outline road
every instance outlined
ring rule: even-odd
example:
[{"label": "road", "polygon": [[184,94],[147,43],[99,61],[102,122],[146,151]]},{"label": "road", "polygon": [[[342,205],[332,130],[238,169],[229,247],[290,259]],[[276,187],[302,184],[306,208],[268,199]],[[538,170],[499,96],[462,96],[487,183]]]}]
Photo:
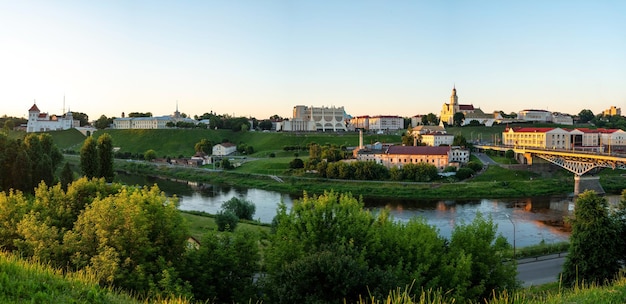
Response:
[{"label": "road", "polygon": [[518,274],[517,278],[521,281],[524,287],[539,285],[547,283],[554,282],[559,280],[559,274],[562,270],[566,254],[555,254],[553,255],[545,256],[535,259],[524,259],[518,261]]},{"label": "road", "polygon": [[472,155],[476,156],[483,164],[488,165],[494,165],[498,164],[492,159],[490,157],[483,153],[475,152],[477,153],[472,153]]}]

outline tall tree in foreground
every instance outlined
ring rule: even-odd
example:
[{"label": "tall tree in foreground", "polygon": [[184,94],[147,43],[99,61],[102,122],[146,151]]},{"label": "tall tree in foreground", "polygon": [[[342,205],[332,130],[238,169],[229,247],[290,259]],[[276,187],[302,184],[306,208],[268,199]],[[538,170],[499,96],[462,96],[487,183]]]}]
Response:
[{"label": "tall tree in foreground", "polygon": [[99,175],[98,153],[97,148],[96,140],[91,136],[86,138],[80,152],[80,160],[81,170],[84,176],[90,179]]},{"label": "tall tree in foreground", "polygon": [[98,164],[99,168],[98,172],[99,177],[103,177],[108,182],[112,182],[114,177],[113,164],[113,145],[111,136],[107,133],[103,133],[98,139],[97,142]]},{"label": "tall tree in foreground", "polygon": [[562,279],[565,284],[573,285],[577,283],[597,283],[601,284],[612,279],[618,273],[620,266],[618,262],[621,252],[619,252],[620,237],[616,223],[609,215],[608,203],[606,199],[597,195],[594,191],[587,191],[579,195],[576,201],[576,206],[573,219],[571,219],[572,229],[569,251],[563,269]]}]

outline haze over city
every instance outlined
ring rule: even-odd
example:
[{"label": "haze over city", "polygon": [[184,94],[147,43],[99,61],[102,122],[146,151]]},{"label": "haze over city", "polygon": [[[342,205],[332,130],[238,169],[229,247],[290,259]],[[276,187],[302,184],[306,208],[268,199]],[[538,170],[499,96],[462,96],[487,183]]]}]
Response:
[{"label": "haze over city", "polygon": [[210,112],[263,119],[275,114],[289,118],[294,105],[343,106],[350,115],[413,115],[439,112],[443,103],[448,101],[452,87],[456,85],[460,103],[471,104],[488,112],[500,109],[507,113],[527,109],[542,109],[574,114],[585,108],[598,113],[612,105],[626,108],[626,34],[626,2],[618,1],[428,1],[312,1],[193,1],[177,2],[155,1],[3,1],[0,5],[0,73],[2,114],[24,118],[35,100],[41,111],[59,114],[66,108],[88,114],[92,120],[102,115],[119,117],[122,112],[150,112],[156,115],[172,114],[178,101],[180,111],[192,116]]}]

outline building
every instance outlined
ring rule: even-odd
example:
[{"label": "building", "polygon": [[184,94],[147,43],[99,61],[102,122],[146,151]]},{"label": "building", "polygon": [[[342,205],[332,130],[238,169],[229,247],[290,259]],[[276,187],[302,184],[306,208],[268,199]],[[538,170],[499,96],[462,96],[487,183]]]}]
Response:
[{"label": "building", "polygon": [[288,121],[286,120],[277,125],[277,131],[320,131],[324,132],[329,131],[347,131],[347,123],[350,117],[347,115],[343,107],[311,107],[300,105],[296,105],[293,110],[293,118]]},{"label": "building", "polygon": [[507,146],[522,147],[545,149],[562,149],[601,152],[608,152],[609,146],[612,147],[613,152],[622,151],[626,145],[626,132],[619,129],[598,129],[578,128],[574,129],[552,128],[535,128],[518,127],[514,128],[508,128],[502,133],[503,144]]},{"label": "building", "polygon": [[614,106],[612,106],[608,109],[604,110],[602,114],[605,116],[621,116],[621,108],[617,108]]},{"label": "building", "polygon": [[524,109],[526,110],[519,111],[518,114],[517,118],[520,120],[530,122],[552,122],[552,113],[548,111],[544,110],[528,109]]},{"label": "building", "polygon": [[445,135],[446,131],[443,126],[438,126],[422,125],[413,128],[409,131],[412,136],[416,136],[431,133],[444,133]]},{"label": "building", "polygon": [[34,105],[28,110],[28,120],[26,130],[28,132],[41,132],[61,130],[65,130],[81,126],[80,125],[80,121],[73,119],[72,111],[69,111],[62,116],[52,115],[47,114],[49,113],[42,113],[39,109],[36,104],[32,104]]},{"label": "building", "polygon": [[236,145],[232,143],[227,142],[225,143],[217,144],[213,146],[212,151],[212,155],[215,156],[227,156],[236,152],[237,151],[237,147]]},{"label": "building", "polygon": [[440,172],[449,165],[451,147],[447,146],[434,147],[424,146],[398,146],[394,145],[389,147],[385,153],[377,155],[378,164],[379,163],[389,168],[395,167],[400,168],[407,164],[427,163],[435,166]]},{"label": "building", "polygon": [[438,132],[433,132],[435,133],[430,133],[419,135],[417,136],[421,136],[421,142],[427,146],[452,146],[454,140],[454,136],[453,134],[449,134]]},{"label": "building", "polygon": [[369,121],[370,117],[366,115],[365,116],[361,116],[353,117],[350,119],[350,126],[355,129],[365,130],[369,130]]},{"label": "building", "polygon": [[401,116],[382,115],[377,116],[369,117],[369,130],[376,131],[390,131],[404,129],[404,120]]},{"label": "building", "polygon": [[190,123],[197,125],[199,122],[196,120],[184,117],[182,117],[178,109],[178,103],[176,109],[173,115],[169,115],[152,117],[125,117],[125,114],[123,112],[121,118],[115,118],[113,121],[113,129],[164,129],[176,124],[179,122]]},{"label": "building", "polygon": [[556,124],[565,125],[573,125],[573,119],[571,115],[560,113],[555,112],[553,113],[552,114],[552,122]]},{"label": "building", "polygon": [[466,117],[467,115],[475,112],[475,107],[471,104],[459,104],[458,99],[457,92],[455,87],[453,87],[452,93],[450,97],[450,103],[444,103],[441,110],[440,115],[440,124],[445,124],[452,125],[454,122],[453,118],[456,113],[463,113]]}]

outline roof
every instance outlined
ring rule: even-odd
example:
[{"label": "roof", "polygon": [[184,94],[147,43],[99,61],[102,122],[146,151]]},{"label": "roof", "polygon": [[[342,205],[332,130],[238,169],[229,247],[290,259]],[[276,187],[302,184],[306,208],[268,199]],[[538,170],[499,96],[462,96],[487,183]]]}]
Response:
[{"label": "roof", "polygon": [[40,111],[36,105],[37,104],[33,104],[33,106],[29,109],[29,113],[31,111],[35,111],[39,112]]},{"label": "roof", "polygon": [[472,111],[474,110],[474,106],[472,105],[460,104],[459,106],[459,110],[463,110],[465,111],[472,110]]},{"label": "roof", "polygon": [[450,150],[450,146],[439,146],[435,147],[429,146],[398,146],[394,145],[389,147],[386,154],[405,155],[447,155]]},{"label": "roof", "polygon": [[216,145],[220,145],[224,147],[231,147],[236,146],[235,144],[228,142],[224,142],[226,143],[221,143]]},{"label": "roof", "polygon": [[551,131],[552,130],[556,128],[547,128],[549,127],[540,128],[520,127],[514,127],[509,129],[515,132],[539,133]]}]

